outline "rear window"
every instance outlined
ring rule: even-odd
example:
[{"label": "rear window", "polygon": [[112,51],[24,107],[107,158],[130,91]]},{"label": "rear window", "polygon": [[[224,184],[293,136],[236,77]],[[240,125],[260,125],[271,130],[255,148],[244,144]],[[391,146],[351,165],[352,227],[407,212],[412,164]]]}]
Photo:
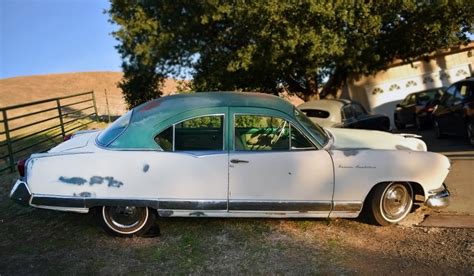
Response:
[{"label": "rear window", "polygon": [[111,125],[101,132],[97,138],[97,143],[102,146],[107,146],[117,138],[127,127],[129,125],[132,114],[132,110],[123,115],[111,124]]},{"label": "rear window", "polygon": [[326,111],[322,110],[314,109],[304,109],[300,110],[307,116],[309,117],[320,118],[328,118],[330,115],[330,113]]}]

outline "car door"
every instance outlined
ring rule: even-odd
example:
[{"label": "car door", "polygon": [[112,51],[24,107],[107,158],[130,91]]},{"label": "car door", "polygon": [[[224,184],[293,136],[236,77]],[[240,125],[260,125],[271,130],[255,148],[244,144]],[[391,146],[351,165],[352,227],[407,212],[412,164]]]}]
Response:
[{"label": "car door", "polygon": [[165,214],[169,212],[179,216],[193,215],[197,210],[199,214],[215,214],[216,212],[227,213],[228,187],[228,152],[226,143],[227,108],[214,108],[207,114],[188,116],[156,134],[155,141],[162,150],[155,153],[155,163],[149,166],[154,168],[148,173],[157,184],[154,191],[159,199],[159,211]]},{"label": "car door", "polygon": [[454,96],[454,101],[451,110],[451,115],[450,115],[453,125],[453,132],[460,135],[464,135],[466,133],[465,118],[465,113],[464,106],[469,95],[469,88],[467,83],[460,83],[456,92]]},{"label": "car door", "polygon": [[265,109],[249,108],[231,108],[231,126],[233,134],[230,138],[232,144],[229,154],[229,212],[236,213],[248,212],[255,216],[290,216],[295,214],[319,217],[327,216],[331,210],[333,189],[333,170],[332,159],[327,151],[318,149],[306,136],[302,130],[301,126],[281,113],[271,112]]},{"label": "car door", "polygon": [[452,133],[455,131],[455,127],[452,121],[454,118],[453,113],[456,100],[457,101],[455,96],[458,92],[457,93],[458,88],[458,84],[454,84],[448,88],[443,96],[439,105],[436,111],[436,119],[438,123],[440,128],[444,132]]},{"label": "car door", "polygon": [[414,122],[414,116],[416,112],[416,94],[413,94],[408,97],[406,103],[405,101],[400,112],[401,120],[403,123],[408,124],[413,124]]}]

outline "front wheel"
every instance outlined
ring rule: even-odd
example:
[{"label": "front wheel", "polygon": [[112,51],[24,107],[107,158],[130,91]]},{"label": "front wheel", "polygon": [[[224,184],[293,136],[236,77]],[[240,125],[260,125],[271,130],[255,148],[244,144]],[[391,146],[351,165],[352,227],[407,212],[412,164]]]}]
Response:
[{"label": "front wheel", "polygon": [[100,219],[101,217],[101,223],[105,230],[111,234],[118,236],[129,237],[134,235],[139,236],[145,234],[152,226],[155,220],[156,216],[154,211],[146,207],[124,206],[103,206],[101,209]]},{"label": "front wheel", "polygon": [[392,182],[390,183],[386,183],[376,186],[368,199],[370,200],[369,204],[370,208],[369,214],[374,223],[385,226],[397,223],[404,219],[409,213],[413,205],[413,191],[410,184],[401,182]]}]

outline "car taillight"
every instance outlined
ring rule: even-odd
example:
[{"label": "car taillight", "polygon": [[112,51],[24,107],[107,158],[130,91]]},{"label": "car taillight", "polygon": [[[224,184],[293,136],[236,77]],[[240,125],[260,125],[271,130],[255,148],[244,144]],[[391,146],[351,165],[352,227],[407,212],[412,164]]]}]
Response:
[{"label": "car taillight", "polygon": [[434,108],[433,107],[429,107],[428,109],[427,107],[427,112],[433,112]]},{"label": "car taillight", "polygon": [[22,159],[17,162],[17,169],[20,176],[20,177],[24,177],[25,175],[25,167],[27,159]]}]

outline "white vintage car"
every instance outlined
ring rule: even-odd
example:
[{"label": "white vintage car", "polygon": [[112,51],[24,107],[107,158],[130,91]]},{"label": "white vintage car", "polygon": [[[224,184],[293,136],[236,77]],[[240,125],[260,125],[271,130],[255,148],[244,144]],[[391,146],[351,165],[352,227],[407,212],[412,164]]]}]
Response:
[{"label": "white vintage car", "polygon": [[106,229],[113,234],[126,236],[144,234],[150,227],[156,217],[188,216],[223,217],[302,217],[306,218],[357,217],[364,208],[376,224],[385,225],[400,222],[411,211],[415,199],[432,207],[448,206],[449,193],[443,183],[450,169],[450,162],[445,156],[427,151],[425,143],[417,138],[376,131],[344,129],[323,129],[309,120],[302,112],[280,98],[264,94],[221,92],[170,96],[154,100],[138,106],[121,117],[103,131],[91,131],[79,133],[46,153],[34,154],[19,166],[20,177],[12,189],[10,197],[18,202],[39,208],[86,213],[92,210],[97,210]]}]

